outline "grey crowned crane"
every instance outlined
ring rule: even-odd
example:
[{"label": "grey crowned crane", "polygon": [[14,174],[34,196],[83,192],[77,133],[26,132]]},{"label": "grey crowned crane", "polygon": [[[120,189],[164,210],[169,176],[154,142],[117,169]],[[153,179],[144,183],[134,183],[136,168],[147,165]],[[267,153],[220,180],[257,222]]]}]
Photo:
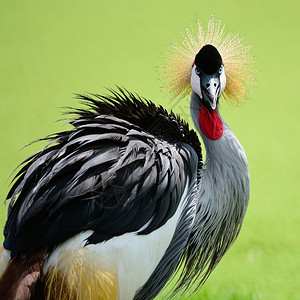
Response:
[{"label": "grey crowned crane", "polygon": [[251,82],[251,57],[247,47],[238,35],[232,34],[225,35],[219,21],[209,20],[207,35],[198,20],[199,30],[196,39],[188,29],[182,46],[173,46],[168,62],[163,69],[167,72],[166,79],[175,96],[184,96],[191,92],[191,114],[195,127],[202,137],[206,150],[206,162],[202,163],[201,146],[196,132],[190,129],[186,123],[173,113],[123,89],[111,90],[109,95],[95,95],[79,96],[88,108],[71,110],[77,116],[70,121],[72,129],[49,136],[50,143],[47,147],[24,161],[15,176],[14,183],[6,198],[10,200],[4,232],[5,238],[1,252],[0,287],[0,299],[95,300],[132,300],[153,299],[163,288],[170,279],[175,277],[176,282],[171,296],[177,293],[194,292],[202,285],[236,238],[240,230],[249,199],[250,183],[246,155],[241,145],[221,116],[218,109],[219,99],[222,93],[226,99],[238,101],[245,97],[247,84]]}]

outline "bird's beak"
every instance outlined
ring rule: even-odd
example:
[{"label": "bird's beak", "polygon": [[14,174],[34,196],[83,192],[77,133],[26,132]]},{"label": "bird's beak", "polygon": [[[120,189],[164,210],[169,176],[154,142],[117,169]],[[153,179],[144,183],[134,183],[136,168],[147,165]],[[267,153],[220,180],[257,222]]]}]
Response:
[{"label": "bird's beak", "polygon": [[213,110],[216,109],[217,103],[217,101],[220,95],[220,81],[219,76],[216,76],[216,74],[209,75],[205,74],[202,74],[201,79],[201,90],[204,101],[205,100],[208,102]]}]

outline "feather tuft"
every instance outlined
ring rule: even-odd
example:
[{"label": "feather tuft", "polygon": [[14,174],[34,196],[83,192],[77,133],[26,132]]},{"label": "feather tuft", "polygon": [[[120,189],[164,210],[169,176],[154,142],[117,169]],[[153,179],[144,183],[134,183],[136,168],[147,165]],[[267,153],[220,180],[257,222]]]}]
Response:
[{"label": "feather tuft", "polygon": [[254,82],[254,59],[250,52],[251,46],[243,42],[243,38],[240,37],[239,33],[231,33],[225,34],[225,25],[221,25],[221,19],[215,20],[213,16],[209,19],[208,25],[206,33],[199,19],[197,19],[197,32],[195,33],[192,27],[186,29],[183,35],[182,45],[172,44],[163,64],[160,68],[161,70],[161,79],[164,84],[163,90],[168,90],[173,98],[182,98],[190,94],[192,90],[190,82],[192,68],[195,57],[199,50],[206,44],[210,44],[216,47],[221,55],[223,60],[227,81],[225,89],[222,94],[225,100],[231,102],[240,103],[247,98],[248,89]]},{"label": "feather tuft", "polygon": [[49,268],[44,279],[47,287],[46,294],[46,300],[105,300],[109,299],[114,300],[117,296],[117,276],[111,272],[103,271],[95,262],[92,255],[88,250],[82,249],[78,249],[72,250],[68,249],[61,252],[59,257],[55,265]]}]

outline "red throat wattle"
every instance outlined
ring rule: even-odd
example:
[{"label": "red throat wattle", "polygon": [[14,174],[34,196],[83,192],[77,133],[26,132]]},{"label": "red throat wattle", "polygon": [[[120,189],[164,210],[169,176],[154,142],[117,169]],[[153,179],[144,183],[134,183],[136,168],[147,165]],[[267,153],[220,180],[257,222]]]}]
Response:
[{"label": "red throat wattle", "polygon": [[211,139],[212,140],[216,140],[220,138],[222,136],[223,132],[223,125],[221,120],[215,110],[213,110],[211,114],[208,110],[208,109],[203,106],[201,106],[199,113],[199,122],[201,130],[207,138]]}]

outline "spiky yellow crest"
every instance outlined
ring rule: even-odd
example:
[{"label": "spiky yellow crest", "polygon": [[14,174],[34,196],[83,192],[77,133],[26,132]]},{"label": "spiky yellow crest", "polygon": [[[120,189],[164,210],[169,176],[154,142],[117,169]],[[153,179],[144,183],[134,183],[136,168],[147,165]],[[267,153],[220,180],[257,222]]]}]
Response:
[{"label": "spiky yellow crest", "polygon": [[163,75],[162,79],[165,83],[164,88],[169,90],[173,97],[185,97],[191,93],[191,86],[190,82],[191,76],[192,66],[196,55],[203,46],[207,44],[211,44],[217,48],[222,57],[227,81],[225,89],[222,94],[225,99],[230,101],[239,103],[247,97],[247,87],[253,83],[253,75],[254,71],[253,64],[254,61],[250,51],[251,46],[245,44],[238,33],[231,33],[225,34],[225,25],[222,25],[220,19],[216,20],[211,16],[208,23],[207,31],[205,32],[199,20],[197,20],[197,32],[196,35],[192,28],[187,28],[183,36],[183,41],[182,45],[173,44],[166,58],[165,62],[161,67]]}]

